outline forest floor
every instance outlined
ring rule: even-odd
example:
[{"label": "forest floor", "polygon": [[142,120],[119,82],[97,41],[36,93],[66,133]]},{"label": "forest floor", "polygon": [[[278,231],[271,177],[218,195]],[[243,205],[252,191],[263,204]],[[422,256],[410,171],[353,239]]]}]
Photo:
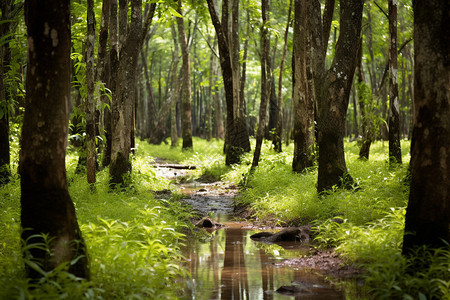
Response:
[{"label": "forest floor", "polygon": [[[235,200],[239,197],[240,187],[236,184],[220,180],[216,177],[203,175],[197,178],[192,175],[192,170],[196,170],[200,166],[169,163],[160,158],[155,158],[155,162],[153,165],[156,169],[158,174],[163,177],[176,183],[181,192],[184,196],[184,202],[191,206],[196,213],[196,218],[190,219],[194,225],[204,218],[219,226],[214,226],[218,231],[226,228],[207,216],[214,215],[226,215],[230,217],[241,224],[246,223],[244,227],[247,230],[278,232],[287,227],[276,226],[280,223],[287,223],[282,220],[280,220],[273,216],[266,217],[262,219],[255,218],[255,212],[249,205],[243,204]],[[331,276],[337,279],[351,279],[361,275],[363,270],[344,260],[342,256],[334,251],[334,248],[322,249],[317,248],[319,245],[313,241],[314,236],[310,236],[309,250],[309,255],[287,259],[273,264],[277,266],[286,266],[297,269],[301,268],[315,271],[326,276]],[[155,198],[165,198],[170,197],[171,191],[160,191],[155,194]],[[312,227],[312,223],[305,226]],[[283,247],[283,243],[278,244]]]}]

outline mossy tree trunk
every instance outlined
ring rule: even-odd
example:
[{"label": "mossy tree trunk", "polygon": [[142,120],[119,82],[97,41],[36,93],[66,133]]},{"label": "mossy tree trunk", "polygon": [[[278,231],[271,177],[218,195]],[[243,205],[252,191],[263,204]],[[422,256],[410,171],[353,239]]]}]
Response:
[{"label": "mossy tree trunk", "polygon": [[[73,203],[68,192],[65,164],[65,158],[68,134],[68,103],[70,96],[70,47],[71,43],[70,20],[70,1],[43,1],[25,1],[25,15],[28,37],[28,52],[25,111],[22,131],[19,170],[21,177],[21,225],[24,230],[22,236],[26,246],[43,242],[43,238],[36,236],[40,234],[48,235],[50,252],[34,247],[29,248],[26,252],[27,259],[40,263],[44,271],[50,271],[63,263],[76,262],[68,265],[70,272],[79,277],[89,278],[88,264],[85,247],[78,224]],[[35,279],[44,276],[26,263],[27,274],[31,278]]]}]

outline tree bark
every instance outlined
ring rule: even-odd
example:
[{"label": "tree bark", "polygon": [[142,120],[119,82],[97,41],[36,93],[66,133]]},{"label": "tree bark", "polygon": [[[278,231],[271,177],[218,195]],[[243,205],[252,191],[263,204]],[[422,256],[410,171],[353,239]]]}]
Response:
[{"label": "tree bark", "polygon": [[228,37],[228,30],[227,26],[228,22],[228,0],[223,0],[222,15],[222,22],[219,19],[215,0],[207,0],[208,7],[217,36],[220,56],[220,62],[222,70],[222,78],[223,76],[227,112],[226,125],[225,150],[226,158],[226,165],[236,164],[240,162],[240,157],[245,151],[249,151],[250,147],[246,123],[244,119],[241,123],[234,118],[234,105],[233,80],[233,76],[230,52],[230,43]]},{"label": "tree bark", "polygon": [[[9,92],[5,83],[7,70],[8,70],[11,58],[9,43],[6,42],[0,46],[0,186],[9,182],[11,173],[10,168],[10,147],[9,136],[10,132],[9,121]],[[0,3],[1,17],[0,21],[6,21],[0,24],[0,36],[7,36],[11,31],[11,24],[8,20],[12,19],[12,14],[11,9],[14,1],[3,1]]]},{"label": "tree bark", "polygon": [[86,83],[87,87],[86,114],[86,154],[87,180],[88,184],[94,184],[96,181],[96,158],[97,154],[96,149],[96,115],[95,117],[96,110],[96,106],[94,94],[95,85],[94,68],[95,63],[94,60],[95,36],[95,23],[94,0],[87,0],[87,32],[86,65]]},{"label": "tree bark", "polygon": [[[108,35],[110,15],[111,0],[103,0],[102,5],[102,9],[101,22],[99,34],[98,55],[97,54],[98,60],[95,70],[96,92],[97,100],[96,107],[97,113],[99,117],[98,122],[98,130],[99,135],[106,135],[105,124],[105,114],[108,109],[107,107],[110,106],[110,101],[106,94],[105,88],[109,86],[109,81],[110,67],[108,57],[108,51],[107,47],[108,41]],[[99,153],[104,149],[106,140],[103,142],[99,142]]]},{"label": "tree bark", "polygon": [[[26,105],[22,130],[19,169],[21,177],[21,225],[23,229],[22,237],[27,246],[44,241],[44,237],[38,237],[39,234],[48,234],[49,248],[50,252],[34,247],[28,248],[25,255],[41,265],[43,271],[50,271],[63,263],[74,262],[68,265],[69,272],[79,277],[89,278],[88,262],[85,247],[78,224],[73,203],[68,192],[65,164],[65,159],[68,130],[68,103],[70,96],[70,46],[71,42],[70,21],[70,1],[43,1],[25,1],[25,15],[28,37],[28,62],[26,88]],[[37,279],[45,275],[36,271],[30,264],[26,264],[28,278]]]},{"label": "tree bark", "polygon": [[[192,134],[192,128],[191,105],[191,84],[190,61],[189,46],[187,41],[184,23],[184,19],[177,17],[178,32],[179,40],[182,56],[182,81],[181,112],[182,134],[183,142],[182,149],[193,149]],[[178,0],[178,13],[183,16],[182,9],[182,5],[181,0]]]},{"label": "tree bark", "polygon": [[314,23],[310,27],[313,31],[313,49],[318,49],[313,52],[314,76],[314,81],[317,103],[318,131],[319,158],[318,179],[318,192],[331,189],[335,186],[350,187],[354,181],[348,173],[345,161],[343,138],[345,134],[345,118],[348,106],[350,91],[357,60],[356,59],[358,49],[357,45],[360,37],[363,5],[363,0],[351,0],[340,3],[340,34],[337,42],[334,59],[329,70],[325,71],[325,65],[323,45],[317,45],[321,41],[320,8],[319,3],[314,2],[312,14]]},{"label": "tree bark", "polygon": [[[106,0],[110,2],[110,13],[109,36],[110,49],[109,52],[110,73],[109,80],[109,85],[113,101],[116,97],[116,93],[117,79],[119,62],[118,27],[117,29],[118,21],[118,9],[117,0]],[[109,166],[111,162],[112,134],[112,113],[113,102],[111,101],[110,108],[106,108],[104,114],[104,123],[106,143],[105,148],[103,154],[102,164],[104,167]]]},{"label": "tree bark", "polygon": [[308,16],[307,3],[295,0],[294,7],[295,15],[293,45],[293,88],[294,118],[294,151],[292,167],[294,172],[302,172],[307,168],[313,165],[312,153],[314,142],[314,102],[308,90],[308,85],[306,65],[307,50],[307,37],[309,33],[307,26],[307,14]]},{"label": "tree bark", "polygon": [[370,124],[370,118],[368,114],[368,106],[373,104],[365,102],[369,99],[365,99],[363,94],[367,91],[364,90],[368,87],[365,84],[365,79],[362,62],[362,50],[363,52],[362,43],[362,37],[360,40],[358,55],[357,71],[358,85],[357,94],[358,92],[358,101],[360,110],[362,129],[362,142],[359,154],[359,158],[368,160],[369,159],[371,143],[372,143],[374,135],[373,132],[373,124]]},{"label": "tree bark", "polygon": [[262,16],[261,35],[261,99],[259,117],[259,122],[257,132],[255,149],[251,169],[252,172],[258,165],[265,131],[268,100],[270,99],[271,87],[271,76],[270,49],[270,45],[268,29],[268,21],[269,5],[268,0],[262,0],[261,3]]},{"label": "tree bark", "polygon": [[[112,141],[110,173],[110,182],[113,184],[124,184],[124,178],[131,170],[131,163],[129,157],[131,149],[131,136],[133,124],[133,107],[135,100],[136,83],[135,78],[137,67],[137,62],[139,51],[139,43],[142,32],[142,0],[131,0],[131,17],[130,28],[122,46],[121,45],[116,91],[116,98],[113,98],[112,109]],[[129,22],[123,23],[123,20],[121,26],[124,27]],[[124,32],[124,28],[119,28],[119,31]]]},{"label": "tree bark", "polygon": [[402,164],[402,158],[400,140],[400,116],[398,92],[398,77],[397,32],[397,0],[389,0],[389,35],[390,39],[389,48],[389,86],[390,90],[389,103],[389,160],[390,164]]},{"label": "tree bark", "polygon": [[173,69],[172,92],[171,92],[174,98],[171,104],[171,147],[173,148],[177,147],[178,136],[176,124],[176,104],[179,100],[180,88],[180,81],[178,75],[177,77],[178,71],[177,65],[178,67],[179,56],[178,52],[179,52],[177,39],[177,35],[176,30],[174,24],[172,24],[171,29],[174,46],[173,59],[173,63],[175,67]]},{"label": "tree bark", "polygon": [[277,120],[276,128],[274,134],[273,143],[275,151],[282,152],[282,145],[283,123],[283,117],[282,84],[284,68],[287,54],[287,44],[289,29],[291,21],[292,0],[290,0],[289,4],[287,24],[286,25],[286,29],[284,35],[284,44],[282,57],[280,65],[280,73],[278,83],[278,90],[277,101],[279,109],[278,113],[279,113]]},{"label": "tree bark", "polygon": [[411,149],[411,174],[410,193],[405,222],[405,233],[403,245],[403,254],[414,253],[414,248],[423,245],[434,247],[447,247],[450,240],[450,108],[450,64],[449,60],[450,46],[450,38],[448,34],[448,24],[450,24],[450,6],[448,0],[437,0],[423,1],[413,0],[414,23],[414,77],[415,121]]},{"label": "tree bark", "polygon": [[4,84],[5,72],[4,72],[6,64],[5,59],[6,45],[0,47],[0,186],[7,184],[10,180],[10,161],[9,124],[9,118],[7,94],[6,87]]}]

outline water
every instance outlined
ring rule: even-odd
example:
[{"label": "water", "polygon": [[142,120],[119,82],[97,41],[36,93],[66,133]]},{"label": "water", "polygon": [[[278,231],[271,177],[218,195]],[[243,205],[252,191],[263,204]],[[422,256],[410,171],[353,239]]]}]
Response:
[{"label": "water", "polygon": [[[294,269],[289,267],[279,267],[274,264],[284,259],[308,254],[309,248],[298,243],[283,244],[287,249],[277,245],[268,245],[253,241],[250,237],[255,231],[246,229],[247,223],[229,222],[226,217],[218,216],[217,221],[228,226],[223,229],[212,231],[209,241],[204,242],[196,241],[191,241],[184,250],[187,261],[187,266],[192,276],[192,280],[188,283],[189,287],[188,294],[182,299],[287,299],[291,298],[300,299],[344,299],[343,293],[334,289],[326,283],[322,277],[309,270]],[[276,292],[282,286],[290,287],[292,296],[287,296]]]},{"label": "water", "polygon": [[[309,248],[301,243],[265,244],[251,240],[249,236],[256,232],[250,224],[233,220],[233,200],[238,190],[229,187],[222,183],[207,184],[194,182],[179,185],[180,192],[189,197],[184,200],[189,204],[202,216],[209,215],[217,222],[223,224],[224,228],[213,230],[200,229],[205,238],[189,239],[183,250],[186,260],[185,264],[193,278],[186,282],[186,293],[182,299],[231,299],[235,300],[246,299],[325,299],[329,300],[338,299],[345,299],[344,293],[334,288],[327,283],[322,276],[311,270],[301,269],[295,269],[291,267],[277,266],[277,263],[285,259],[308,255]],[[160,173],[169,178],[175,178],[185,171],[163,168],[158,168]],[[285,292],[276,292],[283,287]]]}]

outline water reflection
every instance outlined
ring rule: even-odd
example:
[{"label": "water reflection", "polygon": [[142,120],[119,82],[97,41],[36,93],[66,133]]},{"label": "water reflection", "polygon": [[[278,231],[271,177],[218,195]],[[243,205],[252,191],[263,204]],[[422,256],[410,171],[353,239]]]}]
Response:
[{"label": "water reflection", "polygon": [[[296,270],[286,267],[275,267],[273,263],[285,258],[299,256],[304,254],[305,248],[293,247],[293,249],[284,250],[276,245],[265,245],[253,241],[248,237],[254,232],[240,228],[243,224],[235,223],[227,223],[230,227],[212,232],[211,239],[207,242],[192,241],[185,249],[185,254],[188,259],[188,268],[193,277],[187,294],[183,299],[290,299],[344,299],[343,293],[328,286],[321,277],[316,275],[309,271]],[[274,292],[282,286],[286,286],[284,295]]]}]

